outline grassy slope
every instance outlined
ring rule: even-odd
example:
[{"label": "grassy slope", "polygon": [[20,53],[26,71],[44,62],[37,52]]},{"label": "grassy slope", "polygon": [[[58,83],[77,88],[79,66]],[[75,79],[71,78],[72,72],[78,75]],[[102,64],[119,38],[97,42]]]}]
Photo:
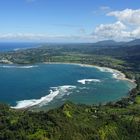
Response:
[{"label": "grassy slope", "polygon": [[30,139],[37,140],[122,140],[140,140],[140,102],[140,96],[138,96],[134,105],[130,105],[122,108],[109,105],[103,106],[98,106],[76,105],[69,102],[64,104],[63,106],[57,109],[51,110],[48,112],[40,112],[40,113],[24,111],[16,111],[2,105],[0,105],[0,139],[2,140],[27,139],[32,140]]}]

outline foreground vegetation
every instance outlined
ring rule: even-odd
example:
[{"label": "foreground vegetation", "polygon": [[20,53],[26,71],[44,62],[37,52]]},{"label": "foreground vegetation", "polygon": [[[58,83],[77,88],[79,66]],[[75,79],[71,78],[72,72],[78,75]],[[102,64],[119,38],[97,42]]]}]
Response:
[{"label": "foreground vegetation", "polygon": [[133,140],[139,140],[140,138],[140,96],[137,96],[136,101],[133,105],[129,105],[124,107],[121,107],[113,105],[98,106],[76,105],[69,102],[64,104],[64,105],[57,109],[50,110],[49,112],[42,112],[36,113],[38,112],[20,111],[16,111],[10,108],[5,105],[0,105],[0,139],[3,140]]},{"label": "foreground vegetation", "polygon": [[130,96],[119,101],[115,103],[111,103],[111,102],[106,105],[93,106],[81,105],[76,105],[70,102],[66,102],[64,105],[59,108],[51,110],[47,112],[35,112],[24,110],[15,110],[10,108],[6,105],[0,104],[0,140],[133,140],[140,140],[140,74],[140,46],[119,47],[111,48],[105,47],[102,48],[92,47],[88,44],[84,45],[71,45],[71,48],[69,45],[65,45],[44,46],[40,48],[12,52],[0,53],[0,60],[6,60],[19,64],[30,64],[44,62],[67,62],[88,64],[92,64],[96,65],[109,67],[114,68],[120,70],[125,73],[127,77],[133,79],[135,78],[137,83],[137,87],[130,92]]}]

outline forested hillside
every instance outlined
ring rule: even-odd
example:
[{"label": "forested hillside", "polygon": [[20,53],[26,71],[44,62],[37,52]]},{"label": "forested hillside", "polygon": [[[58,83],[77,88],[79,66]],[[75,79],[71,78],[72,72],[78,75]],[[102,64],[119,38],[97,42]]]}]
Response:
[{"label": "forested hillside", "polygon": [[115,105],[116,104],[109,104],[105,106],[98,106],[76,105],[70,102],[66,103],[58,109],[51,110],[48,112],[31,112],[22,110],[16,111],[10,108],[5,105],[0,105],[0,139],[3,140],[133,140],[139,140],[140,138],[140,96],[137,96],[136,100],[134,105],[123,106],[119,103]]}]

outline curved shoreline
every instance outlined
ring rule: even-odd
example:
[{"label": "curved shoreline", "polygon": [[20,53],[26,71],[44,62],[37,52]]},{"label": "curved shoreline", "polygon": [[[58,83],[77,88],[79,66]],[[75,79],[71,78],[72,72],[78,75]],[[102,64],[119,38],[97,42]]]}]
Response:
[{"label": "curved shoreline", "polygon": [[[42,63],[38,63],[41,64],[63,64],[74,65],[78,65],[82,67],[90,67],[95,68],[101,71],[102,72],[107,72],[112,74],[113,78],[120,80],[123,80],[128,81],[134,84],[135,84],[133,88],[132,87],[130,91],[132,91],[137,85],[135,81],[136,80],[133,80],[126,78],[125,74],[118,70],[106,67],[103,67],[95,65],[86,64],[74,63],[70,63],[56,62],[44,62]],[[17,107],[15,107],[11,107],[17,109],[22,109]],[[27,109],[28,107],[28,109],[31,108],[30,106],[25,108]],[[31,106],[33,107],[33,106],[37,106],[35,105]],[[19,67],[21,67],[20,65]],[[33,101],[34,103],[34,100]]]},{"label": "curved shoreline", "polygon": [[61,62],[43,62],[43,64],[66,64],[77,65],[85,67],[92,67],[96,68],[101,71],[104,72],[109,72],[113,74],[113,77],[119,80],[123,80],[128,81],[135,84],[136,86],[136,80],[131,79],[127,78],[126,79],[126,75],[120,71],[112,68],[107,67],[103,67],[95,65],[87,64],[73,63],[69,63],[65,62],[67,63],[63,62],[65,63]]},{"label": "curved shoreline", "polygon": [[[131,82],[135,84],[136,84],[136,80],[134,79],[130,79],[125,77],[127,76],[122,72],[116,69],[111,68],[107,67],[97,66],[99,65],[85,64],[77,63],[63,62],[43,62],[38,64],[66,64],[77,65],[87,67],[92,67],[96,68],[101,71],[104,72],[108,72],[113,73],[113,77],[119,80],[123,80]],[[34,67],[34,65],[32,66],[31,64],[30,66],[22,64],[23,65],[25,65],[21,67],[21,65],[19,65],[19,68],[30,68]],[[14,63],[9,63],[12,65],[14,65]],[[36,65],[35,65],[36,68],[38,66]],[[2,66],[5,67],[9,67],[7,66]],[[3,62],[2,65],[4,65]],[[4,64],[7,65],[9,64]]]}]

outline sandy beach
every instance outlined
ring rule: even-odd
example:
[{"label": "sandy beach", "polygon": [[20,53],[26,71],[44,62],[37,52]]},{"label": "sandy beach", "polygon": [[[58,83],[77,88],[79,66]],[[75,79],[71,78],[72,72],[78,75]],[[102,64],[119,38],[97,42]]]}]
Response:
[{"label": "sandy beach", "polygon": [[67,63],[63,62],[65,63],[61,62],[44,62],[44,64],[64,64],[79,65],[85,67],[93,67],[98,69],[103,72],[108,72],[112,73],[113,77],[119,80],[124,80],[137,84],[134,82],[136,81],[128,78],[126,78],[125,74],[118,70],[106,67],[102,67],[95,65],[86,64],[74,63]]}]

